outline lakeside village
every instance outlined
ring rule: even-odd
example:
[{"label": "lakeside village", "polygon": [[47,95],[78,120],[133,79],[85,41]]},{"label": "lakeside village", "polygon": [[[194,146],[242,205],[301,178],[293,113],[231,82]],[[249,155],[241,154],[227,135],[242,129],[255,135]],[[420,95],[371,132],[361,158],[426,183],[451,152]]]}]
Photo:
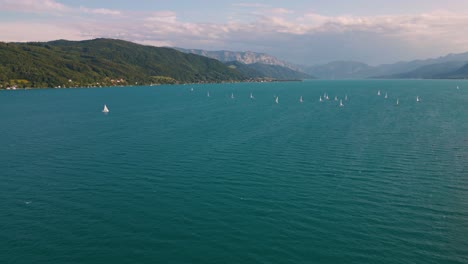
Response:
[{"label": "lakeside village", "polygon": [[46,83],[33,84],[27,80],[23,79],[16,79],[5,81],[0,80],[0,90],[34,89],[41,88],[54,88],[58,89],[67,88],[87,88],[110,87],[139,86],[173,85],[178,84],[197,84],[220,83],[229,83],[252,82],[274,82],[297,81],[302,81],[300,80],[278,80],[266,77],[264,78],[254,78],[241,81],[203,81],[187,83],[180,82],[170,77],[162,76],[152,76],[150,81],[130,82],[122,78],[116,79],[105,78],[103,81],[99,82],[84,83],[79,81],[75,81],[68,78],[68,82],[61,85],[50,85]]}]

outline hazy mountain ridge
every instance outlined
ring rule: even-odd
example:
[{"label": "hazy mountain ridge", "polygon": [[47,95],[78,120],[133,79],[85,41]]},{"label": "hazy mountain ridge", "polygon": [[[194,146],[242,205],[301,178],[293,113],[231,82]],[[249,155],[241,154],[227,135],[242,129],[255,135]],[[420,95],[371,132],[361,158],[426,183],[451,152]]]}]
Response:
[{"label": "hazy mountain ridge", "polygon": [[361,62],[349,61],[336,61],[325,64],[314,66],[306,66],[303,68],[305,72],[322,79],[343,79],[364,78],[366,77],[365,72],[370,70],[371,66]]},{"label": "hazy mountain ridge", "polygon": [[182,52],[195,54],[215,59],[225,63],[226,62],[238,61],[245,64],[249,64],[260,63],[270,65],[276,65],[288,68],[297,71],[301,71],[301,67],[292,64],[284,61],[280,60],[274,56],[265,53],[261,53],[249,51],[240,52],[236,51],[229,51],[225,50],[217,51],[211,51],[199,49],[192,49],[174,48]]},{"label": "hazy mountain ridge", "polygon": [[466,64],[460,68],[452,72],[448,73],[442,75],[443,78],[448,79],[468,79],[468,63]]},{"label": "hazy mountain ridge", "polygon": [[437,63],[423,66],[419,67],[414,70],[408,72],[391,75],[385,76],[379,76],[376,78],[385,78],[408,79],[432,79],[447,78],[455,72],[466,64],[466,62],[460,61],[448,61],[450,62]]},{"label": "hazy mountain ridge", "polygon": [[265,78],[281,80],[294,80],[310,79],[315,78],[309,75],[302,72],[296,71],[282,66],[276,65],[269,65],[261,63],[246,64],[238,61],[233,61],[229,62],[225,62],[226,65],[232,68],[237,70],[241,73],[253,79],[260,78]]},{"label": "hazy mountain ridge", "polygon": [[456,54],[451,54],[441,57],[422,60],[418,60],[399,62],[391,64],[384,64],[376,66],[371,66],[361,62],[347,61],[336,61],[325,64],[312,66],[303,68],[305,72],[322,79],[347,79],[370,78],[448,78],[447,71],[456,70],[452,67],[458,65],[468,62],[468,52],[464,53]]}]

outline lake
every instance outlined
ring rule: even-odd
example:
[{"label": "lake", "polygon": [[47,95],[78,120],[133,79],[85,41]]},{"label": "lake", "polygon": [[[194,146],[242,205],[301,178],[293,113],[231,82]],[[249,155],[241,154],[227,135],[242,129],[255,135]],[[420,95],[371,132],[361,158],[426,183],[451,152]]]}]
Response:
[{"label": "lake", "polygon": [[[468,263],[468,81],[402,80],[312,81],[300,82],[216,84],[83,89],[56,89],[0,91],[0,259],[2,263],[423,263]],[[101,112],[105,103],[109,109],[108,115]],[[319,101],[326,92],[331,100]]]}]

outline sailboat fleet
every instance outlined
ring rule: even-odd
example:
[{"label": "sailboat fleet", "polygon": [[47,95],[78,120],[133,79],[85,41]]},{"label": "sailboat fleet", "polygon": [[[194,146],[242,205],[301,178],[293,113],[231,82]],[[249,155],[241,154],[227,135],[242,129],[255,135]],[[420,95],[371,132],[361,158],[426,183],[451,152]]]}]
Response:
[{"label": "sailboat fleet", "polygon": [[[329,96],[326,92],[319,96],[319,102],[322,102],[326,100],[329,100]],[[339,106],[342,107],[344,106],[343,101],[343,99],[339,99],[337,95],[336,97],[335,95],[334,100],[334,101],[338,101],[339,100]],[[279,96],[275,95],[274,96],[274,102],[279,105]],[[299,98],[299,103],[303,103],[304,101],[302,94]],[[251,99],[255,99],[252,92],[251,91],[249,98]],[[388,92],[385,92],[384,98],[388,100]],[[345,94],[344,99],[344,101],[348,101],[348,96],[349,95]],[[420,96],[416,96],[416,102],[420,102],[421,101],[419,97]],[[231,93],[230,99],[234,99],[234,93]],[[399,105],[399,98],[397,98],[396,101],[396,105]],[[377,94],[379,96],[381,95],[381,91],[379,90],[378,89]],[[104,112],[109,111],[105,105],[105,110],[102,111]],[[207,95],[209,98],[210,94],[208,90]],[[456,89],[459,89],[458,85]],[[191,91],[193,91],[193,88],[191,88]]]},{"label": "sailboat fleet", "polygon": [[[325,100],[329,100],[329,95],[326,93],[322,93],[324,94],[319,96],[319,102],[324,102]],[[335,96],[334,99],[336,102],[339,99],[339,107],[344,107],[343,100],[338,98],[338,96]],[[105,103],[102,112],[105,113],[110,113],[109,109]],[[275,104],[279,104],[279,96],[275,95],[274,96],[274,100]],[[303,103],[304,99],[302,95],[299,98],[299,103]],[[251,91],[249,98],[253,100],[255,98],[252,92]],[[416,102],[421,102],[420,96],[416,96]],[[348,96],[347,94],[344,96],[344,101],[348,101]],[[231,93],[230,98],[233,99],[235,98],[234,93]],[[376,95],[380,96],[381,95],[381,91],[379,89]],[[399,98],[396,98],[396,105],[399,105]],[[386,91],[384,98],[386,99],[388,98],[388,94]],[[211,92],[207,91],[207,97],[211,97],[210,93]],[[190,88],[190,92],[194,92],[194,88]],[[459,89],[458,85],[456,89]]]},{"label": "sailboat fleet", "polygon": [[[328,93],[322,93],[324,94],[319,96],[319,102],[323,102],[330,99]],[[339,107],[344,107],[343,100],[338,98],[338,96],[335,96],[334,99],[336,102],[339,99]],[[109,113],[109,109],[105,103],[104,106],[102,110],[103,113]],[[279,96],[275,95],[273,95],[275,104],[279,104]],[[303,103],[304,99],[302,95],[299,98],[299,103]],[[253,100],[256,97],[254,97],[252,92],[251,91],[249,98]],[[396,100],[396,105],[400,105],[400,100],[398,97]],[[417,97],[416,95],[416,102],[421,102],[421,100],[418,95]],[[207,97],[211,97],[210,92],[211,91],[207,91],[206,94]],[[344,96],[344,101],[348,101],[348,96],[346,93],[345,98]],[[231,93],[230,99],[234,99],[234,93]],[[385,94],[384,98],[386,99],[388,98],[388,94],[386,91]],[[378,90],[376,95],[380,96],[381,95],[380,90]],[[192,92],[195,90],[192,88],[190,88],[190,92]],[[459,89],[458,85],[456,89]]]}]

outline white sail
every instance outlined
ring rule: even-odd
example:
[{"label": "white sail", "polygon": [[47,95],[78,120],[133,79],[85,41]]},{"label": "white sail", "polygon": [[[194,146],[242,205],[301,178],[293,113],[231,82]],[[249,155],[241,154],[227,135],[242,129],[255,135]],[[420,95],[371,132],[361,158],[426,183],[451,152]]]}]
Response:
[{"label": "white sail", "polygon": [[345,95],[345,101],[349,100],[348,99],[347,95]]},{"label": "white sail", "polygon": [[319,101],[322,102],[323,101],[321,96],[320,95]]},{"label": "white sail", "polygon": [[385,99],[389,98],[388,97],[387,92],[385,95]]},{"label": "white sail", "polygon": [[343,107],[344,106],[342,102],[342,99],[340,99],[340,105],[338,106]]},{"label": "white sail", "polygon": [[231,99],[234,99],[234,94],[232,92],[231,96]]},{"label": "white sail", "polygon": [[303,103],[303,97],[301,95],[299,101],[301,103]]},{"label": "white sail", "polygon": [[208,90],[207,95],[207,97],[210,97],[210,94]]},{"label": "white sail", "polygon": [[416,97],[416,98],[417,103],[418,102],[420,101],[419,96]]},{"label": "white sail", "polygon": [[379,89],[377,95],[380,96],[381,94]]},{"label": "white sail", "polygon": [[189,90],[192,92],[194,91],[193,87]]},{"label": "white sail", "polygon": [[396,104],[397,105],[399,105],[399,99],[397,99]]},{"label": "white sail", "polygon": [[104,113],[108,113],[109,111],[109,110],[105,104],[104,107],[102,111]]},{"label": "white sail", "polygon": [[254,97],[252,93],[250,93],[250,99],[254,99]]},{"label": "white sail", "polygon": [[275,103],[278,104],[279,102],[279,97],[277,96],[275,100]]},{"label": "white sail", "polygon": [[334,99],[336,102],[338,100],[337,96],[335,96]]}]

